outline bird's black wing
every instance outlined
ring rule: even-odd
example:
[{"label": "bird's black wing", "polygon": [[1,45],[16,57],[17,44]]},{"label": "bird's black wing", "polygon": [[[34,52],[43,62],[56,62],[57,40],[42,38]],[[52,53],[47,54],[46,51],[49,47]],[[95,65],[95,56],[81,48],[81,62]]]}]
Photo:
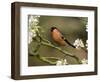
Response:
[{"label": "bird's black wing", "polygon": [[63,38],[65,42],[71,46],[71,47],[76,48],[75,46],[70,43],[67,39],[62,36],[62,40]]}]

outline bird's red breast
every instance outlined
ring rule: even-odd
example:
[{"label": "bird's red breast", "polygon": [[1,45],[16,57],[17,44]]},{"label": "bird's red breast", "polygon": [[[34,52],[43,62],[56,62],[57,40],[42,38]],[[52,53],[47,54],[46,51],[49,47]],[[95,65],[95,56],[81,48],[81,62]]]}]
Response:
[{"label": "bird's red breast", "polygon": [[66,43],[62,37],[62,35],[58,29],[53,29],[51,32],[51,37],[52,37],[54,41],[60,45],[65,46],[66,44]]}]

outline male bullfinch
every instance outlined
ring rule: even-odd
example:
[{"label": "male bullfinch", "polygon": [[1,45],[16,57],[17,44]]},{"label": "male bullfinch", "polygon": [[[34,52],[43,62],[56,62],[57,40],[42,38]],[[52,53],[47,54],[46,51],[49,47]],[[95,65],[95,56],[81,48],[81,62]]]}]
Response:
[{"label": "male bullfinch", "polygon": [[58,29],[55,27],[51,27],[51,36],[54,41],[58,44],[62,46],[65,46],[66,44],[66,43],[70,45],[71,47],[75,48],[77,48],[73,45],[65,38],[64,37],[59,30],[60,29]]}]

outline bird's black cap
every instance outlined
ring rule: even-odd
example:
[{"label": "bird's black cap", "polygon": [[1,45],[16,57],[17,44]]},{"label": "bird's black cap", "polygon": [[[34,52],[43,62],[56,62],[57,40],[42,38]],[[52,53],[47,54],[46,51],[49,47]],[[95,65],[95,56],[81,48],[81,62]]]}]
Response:
[{"label": "bird's black cap", "polygon": [[55,27],[51,27],[51,33],[54,29],[58,29]]}]

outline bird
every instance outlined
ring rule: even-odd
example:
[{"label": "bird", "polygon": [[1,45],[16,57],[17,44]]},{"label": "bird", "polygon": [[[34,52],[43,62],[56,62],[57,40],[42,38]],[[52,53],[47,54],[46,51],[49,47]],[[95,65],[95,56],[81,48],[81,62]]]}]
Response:
[{"label": "bird", "polygon": [[57,27],[51,27],[51,36],[54,41],[58,44],[62,46],[65,46],[66,44],[66,43],[70,46],[74,48],[77,48],[67,40],[60,31]]}]

